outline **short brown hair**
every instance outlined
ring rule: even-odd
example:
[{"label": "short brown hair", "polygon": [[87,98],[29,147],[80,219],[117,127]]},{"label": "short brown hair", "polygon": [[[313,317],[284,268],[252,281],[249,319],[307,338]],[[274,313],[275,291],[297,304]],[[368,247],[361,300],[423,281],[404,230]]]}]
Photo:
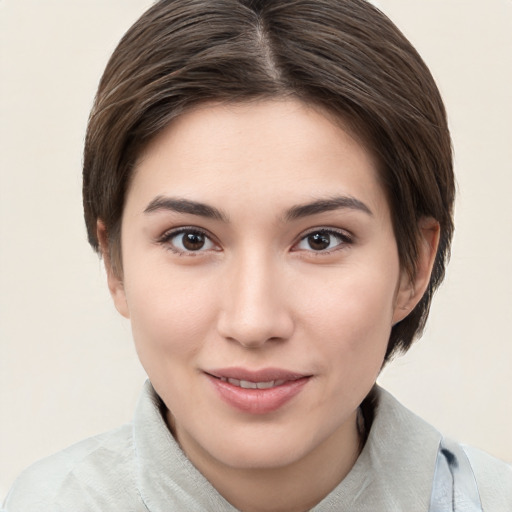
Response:
[{"label": "short brown hair", "polygon": [[208,101],[239,102],[259,98],[291,96],[327,109],[350,126],[374,155],[379,165],[380,179],[388,197],[401,266],[414,276],[419,236],[418,220],[425,216],[436,218],[441,228],[440,243],[428,289],[414,310],[391,330],[386,360],[398,350],[406,351],[425,324],[433,292],[443,279],[453,231],[454,182],[451,143],[443,102],[430,72],[411,44],[388,18],[365,0],[161,0],[148,10],[127,32],[112,55],[101,80],[89,122],[84,152],[83,199],[89,242],[98,252],[97,219],[105,224],[112,264],[121,273],[120,229],[126,192],[137,158],[148,143],[175,118],[197,104]]}]

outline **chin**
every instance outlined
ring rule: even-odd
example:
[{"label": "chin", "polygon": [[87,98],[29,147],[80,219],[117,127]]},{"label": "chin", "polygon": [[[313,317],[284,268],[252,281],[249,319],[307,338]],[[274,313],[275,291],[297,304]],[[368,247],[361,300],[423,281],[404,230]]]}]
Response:
[{"label": "chin", "polygon": [[269,424],[257,426],[253,425],[238,429],[232,428],[227,436],[207,439],[203,447],[215,459],[227,466],[240,469],[266,469],[281,468],[299,461],[304,458],[317,447],[322,444],[323,438],[320,428],[297,428],[298,424],[290,425],[275,425]]},{"label": "chin", "polygon": [[270,469],[277,469],[290,465],[299,460],[305,455],[304,450],[281,442],[269,442],[261,441],[257,444],[241,443],[230,443],[230,448],[212,456],[218,455],[218,460],[227,466],[241,470]]}]

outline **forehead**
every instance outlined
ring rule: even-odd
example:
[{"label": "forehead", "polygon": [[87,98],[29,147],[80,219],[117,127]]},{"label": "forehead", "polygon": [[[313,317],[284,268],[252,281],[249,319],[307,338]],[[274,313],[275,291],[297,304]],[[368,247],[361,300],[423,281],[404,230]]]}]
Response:
[{"label": "forehead", "polygon": [[269,100],[238,104],[206,104],[187,112],[175,120],[150,143],[139,160],[128,192],[127,203],[137,202],[140,209],[157,196],[169,195],[241,208],[255,202],[273,209],[286,208],[298,203],[334,195],[347,195],[369,204],[373,211],[387,210],[387,203],[379,183],[375,161],[371,153],[336,119],[318,108],[292,99],[286,100]]}]

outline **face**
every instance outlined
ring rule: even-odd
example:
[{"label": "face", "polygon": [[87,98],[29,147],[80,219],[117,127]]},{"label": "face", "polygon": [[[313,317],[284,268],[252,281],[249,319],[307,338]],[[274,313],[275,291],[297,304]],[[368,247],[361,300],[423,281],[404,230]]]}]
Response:
[{"label": "face", "polygon": [[181,116],[150,145],[138,164],[128,192],[122,224],[123,278],[118,280],[110,273],[110,287],[118,310],[130,320],[139,357],[156,390],[169,409],[169,422],[187,455],[200,467],[203,462],[241,468],[271,468],[298,462],[350,435],[354,428],[357,408],[373,385],[381,368],[392,324],[405,316],[412,291],[400,268],[387,200],[378,181],[373,157],[350,134],[321,111],[290,99],[231,105],[207,105]]}]

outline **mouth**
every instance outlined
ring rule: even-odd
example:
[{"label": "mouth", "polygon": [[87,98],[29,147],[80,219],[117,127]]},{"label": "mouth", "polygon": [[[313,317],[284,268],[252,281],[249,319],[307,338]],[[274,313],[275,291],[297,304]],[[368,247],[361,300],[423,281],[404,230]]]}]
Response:
[{"label": "mouth", "polygon": [[232,378],[220,377],[220,381],[226,382],[234,386],[246,389],[268,389],[285,384],[288,381],[284,380],[274,380],[263,382],[250,382],[252,381],[234,379]]},{"label": "mouth", "polygon": [[221,399],[230,406],[245,413],[256,414],[266,414],[278,410],[301,392],[312,376],[274,368],[270,368],[257,371],[252,371],[240,368],[228,368],[204,372]]}]

